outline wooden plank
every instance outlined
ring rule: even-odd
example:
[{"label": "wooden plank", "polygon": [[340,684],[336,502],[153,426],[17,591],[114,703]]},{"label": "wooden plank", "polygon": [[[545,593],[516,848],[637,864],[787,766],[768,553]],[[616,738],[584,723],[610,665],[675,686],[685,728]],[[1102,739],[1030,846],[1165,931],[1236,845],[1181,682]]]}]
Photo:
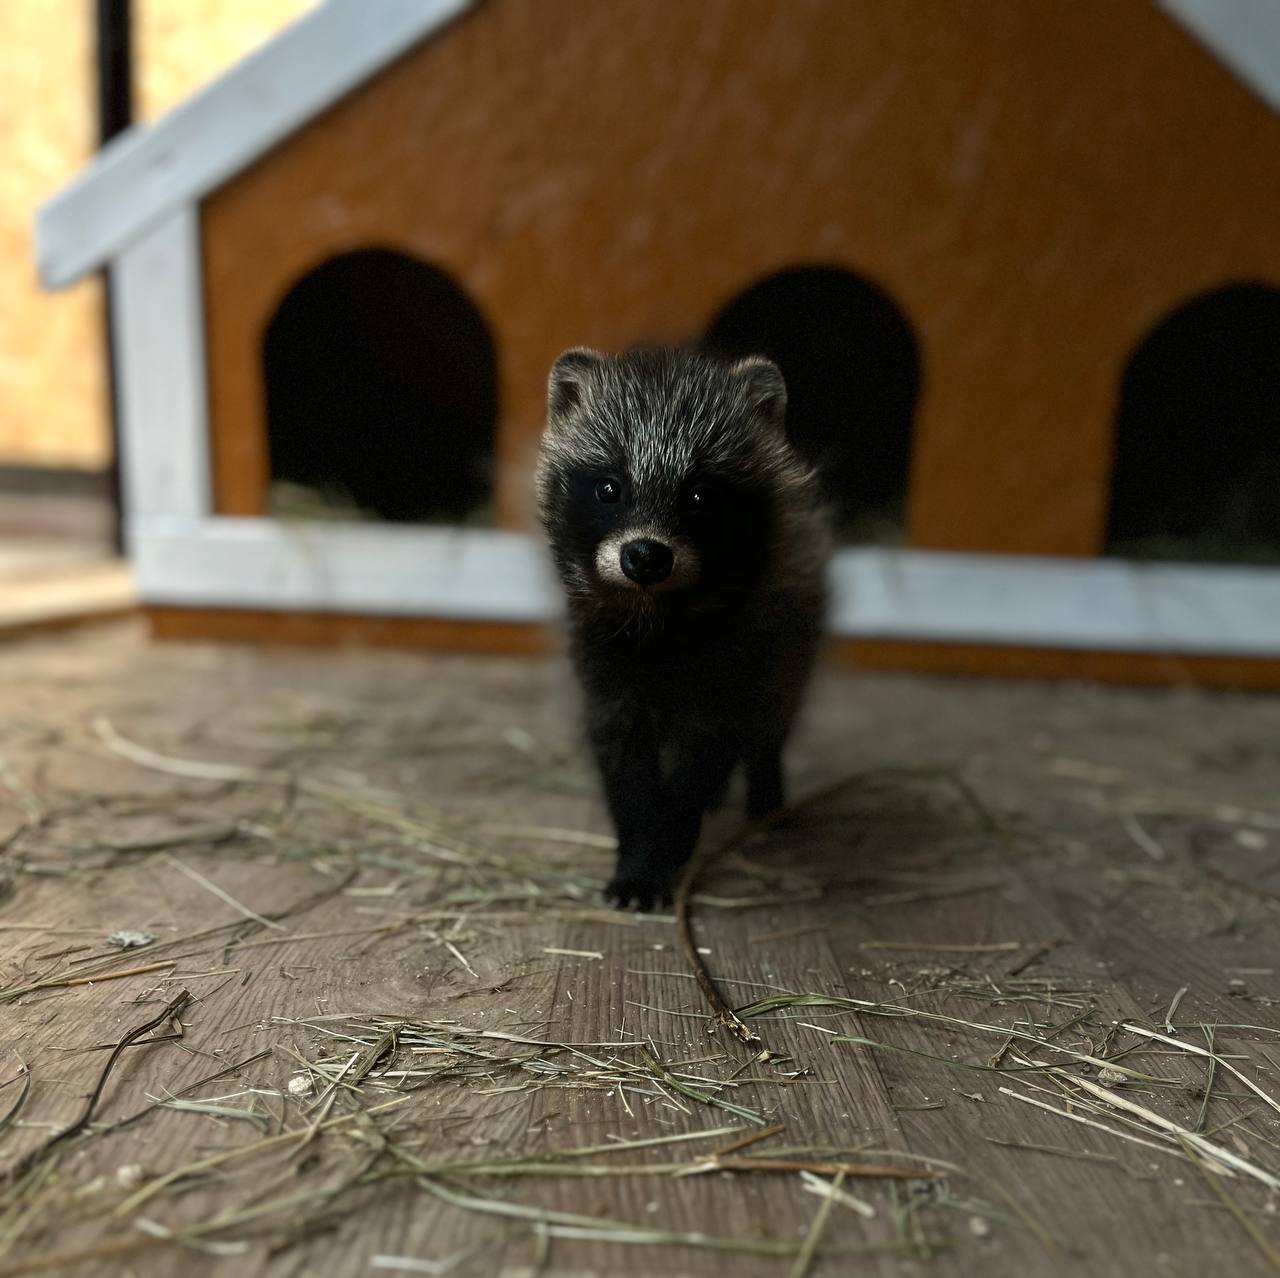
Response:
[{"label": "wooden plank", "polygon": [[0,636],[6,637],[124,616],[138,610],[137,592],[131,572],[123,563],[105,561],[99,564],[88,564],[51,571],[31,579],[8,579],[0,572]]},{"label": "wooden plank", "polygon": [[[278,1095],[298,1068],[293,1049],[312,1056],[323,1043],[315,1031],[289,1024],[325,1012],[386,1012],[497,1025],[550,1007],[548,965],[527,961],[559,938],[559,924],[532,921],[530,928],[483,928],[483,945],[455,931],[456,951],[420,939],[414,926],[371,940],[373,930],[397,919],[396,872],[371,868],[354,897],[342,894],[341,850],[292,858],[269,865],[233,836],[151,847],[147,840],[187,828],[227,827],[240,819],[279,820],[278,797],[157,774],[100,752],[82,719],[87,708],[138,715],[137,685],[130,676],[113,687],[81,682],[61,698],[45,684],[26,700],[22,732],[9,757],[23,778],[12,793],[38,790],[42,751],[28,735],[60,721],[76,740],[63,743],[55,785],[71,787],[47,796],[48,829],[14,844],[25,868],[15,895],[0,904],[0,986],[31,977],[75,976],[84,960],[111,954],[104,937],[124,926],[154,931],[157,947],[122,953],[116,966],[142,968],[134,978],[37,990],[5,1010],[0,1082],[8,1081],[19,1057],[35,1077],[17,1138],[3,1142],[7,1165],[75,1117],[106,1054],[97,1045],[113,1043],[184,985],[198,997],[184,1017],[185,1048],[167,1042],[128,1050],[111,1076],[96,1116],[110,1124],[238,1060],[252,1061],[196,1094],[239,1097],[226,1103],[242,1108],[255,1087],[268,1097],[262,1116],[283,1111]],[[288,1243],[286,1266],[307,1262],[363,1272],[378,1254],[444,1258],[458,1252],[476,1256],[477,1271],[498,1272],[505,1238],[487,1217],[459,1211],[390,1182],[360,1209],[360,1230],[328,1229],[322,1221]],[[69,1183],[117,1195],[118,1168],[138,1166],[148,1177],[259,1137],[251,1126],[160,1108],[138,1125],[93,1140],[63,1172]],[[174,677],[190,657],[153,669],[147,692],[166,701],[150,737],[170,740],[214,713],[235,738],[261,709],[308,690],[291,658],[219,687]],[[443,1090],[422,1109],[430,1157],[470,1157],[516,1148],[523,1133],[523,1109],[473,1087]],[[183,1194],[177,1208],[161,1197],[146,1214],[169,1224],[242,1202],[308,1186],[339,1173],[353,1147],[335,1163],[328,1148],[308,1170],[306,1155],[288,1146],[260,1169],[232,1167],[226,1180]],[[143,1245],[125,1253],[133,1273],[171,1273],[173,1252],[137,1231],[108,1221],[67,1220],[43,1253]],[[220,1260],[227,1274],[278,1273],[279,1260],[261,1246]],[[370,843],[368,824],[357,818],[328,823],[326,838]],[[452,765],[437,765],[417,798],[445,799]],[[236,931],[156,949],[209,928],[242,922],[250,933],[235,941]],[[60,659],[28,644],[13,659],[55,669]],[[104,673],[121,654],[99,645],[80,649]],[[279,918],[275,928],[260,927],[242,916],[249,909]],[[260,742],[239,755],[243,762],[269,762]],[[283,1103],[297,1123],[310,1097]],[[111,1253],[69,1272],[99,1272]],[[380,683],[404,704],[407,683]],[[137,843],[133,851],[110,851],[111,840]],[[6,708],[18,689],[7,683],[0,692]]]},{"label": "wooden plank", "polygon": [[[859,1147],[905,1148],[875,1063],[865,1059],[834,1071],[806,1033],[781,1020],[757,1025],[774,1060],[754,1060],[757,1054],[710,1027],[701,995],[671,940],[669,925],[656,923],[639,934],[584,923],[573,929],[565,946],[603,956],[597,963],[564,965],[555,1002],[560,1021],[576,1037],[597,1039],[606,1033],[652,1041],[665,1059],[687,1060],[692,1078],[741,1077],[748,1080],[724,1094],[728,1100],[753,1110],[784,1131],[743,1152],[769,1158],[774,1148],[818,1147],[856,1158]],[[821,1200],[805,1192],[796,1174],[749,1176],[724,1173],[619,1186],[610,1209],[626,1218],[670,1229],[778,1241],[803,1238]],[[811,905],[796,904],[745,911],[706,911],[700,918],[699,938],[733,1002],[743,1005],[781,985],[844,989],[841,973],[819,939]],[[605,1103],[548,1092],[533,1120],[550,1133],[567,1118],[586,1140],[609,1140],[615,1133],[638,1134],[655,1125],[675,1131],[706,1129],[716,1118],[736,1123],[734,1116],[696,1105],[669,1090],[670,1102],[633,1095],[626,1106],[615,1095]],[[841,1207],[825,1234],[829,1245],[871,1250],[856,1262],[860,1273],[900,1273],[892,1229],[884,1215],[870,1222]],[[575,1250],[576,1272],[651,1272],[632,1249],[602,1242]],[[562,1210],[583,1210],[582,1193],[571,1183],[552,1184],[540,1201]],[[710,1275],[722,1271],[722,1256],[692,1253],[683,1262],[681,1272]],[[779,1260],[744,1256],[733,1262],[743,1274],[777,1274]],[[857,1197],[884,1203],[885,1186],[855,1179],[846,1186]],[[745,1136],[759,1129],[741,1123]]]},{"label": "wooden plank", "polygon": [[[830,629],[841,638],[981,644],[1239,658],[1274,658],[1280,627],[1280,570],[897,551],[846,547],[832,559]],[[547,553],[537,537],[498,530],[223,517],[195,518],[156,516],[133,520],[134,557],[143,599],[148,604],[455,617],[477,620],[544,621],[557,615],[560,604]]]},{"label": "wooden plank", "polygon": [[171,608],[152,606],[145,610],[154,637],[161,640],[214,640],[223,642],[294,645],[308,647],[359,647],[419,649],[447,652],[499,653],[533,655],[547,653],[557,645],[549,629],[531,624],[464,621],[438,618],[377,617],[348,614],[231,609]]},{"label": "wooden plank", "polygon": [[[845,270],[889,293],[918,337],[923,368],[908,516],[911,543],[940,549],[1096,554],[1104,538],[1116,394],[1125,361],[1144,336],[1186,298],[1230,280],[1276,278],[1277,122],[1268,107],[1155,7],[975,4],[970,23],[947,22],[947,4],[813,6],[782,19],[772,3],[707,3],[674,11],[550,0],[533,7],[496,0],[410,53],[210,197],[204,207],[211,375],[217,431],[266,437],[260,337],[284,294],[321,261],[369,244],[387,245],[447,272],[491,321],[502,371],[496,495],[502,524],[517,527],[526,511],[525,461],[542,419],[547,368],[564,347],[698,337],[724,305],[774,272],[808,262]],[[1018,75],[991,76],[995,50]]]},{"label": "wooden plank", "polygon": [[[422,964],[412,940],[369,947],[365,938],[352,938],[351,904],[339,902],[287,916],[291,931],[336,937],[255,948],[254,941],[282,939],[264,930],[248,937],[245,946],[195,943],[180,950],[189,956],[172,969],[125,980],[34,996],[16,1017],[8,1008],[6,1079],[16,1051],[36,1080],[23,1113],[58,1127],[71,1121],[83,1105],[86,1085],[59,1081],[92,1079],[105,1057],[98,1045],[112,1043],[184,986],[198,999],[183,1017],[185,1048],[168,1042],[133,1049],[124,1056],[98,1109],[99,1122],[110,1123],[146,1108],[150,1098],[176,1094],[238,1060],[251,1062],[193,1093],[197,1096],[241,1095],[227,1106],[244,1108],[245,1088],[267,1089],[264,1115],[284,1105],[271,1101],[299,1071],[292,1050],[311,1056],[324,1043],[311,1031],[289,1029],[286,1022],[329,1010],[456,1013],[463,1008],[447,970],[406,987],[406,968]],[[46,954],[89,941],[101,953],[103,936],[122,925],[148,922],[165,938],[239,917],[177,872],[146,867],[111,875],[108,891],[55,887],[26,899],[48,932],[11,935],[6,971],[26,954]],[[318,1229],[293,1240],[288,1254],[353,1272],[368,1268],[373,1253],[444,1257],[462,1250],[495,1256],[489,1223],[423,1196],[382,1191],[362,1207],[359,1231]],[[141,1124],[93,1142],[73,1163],[74,1184],[115,1183],[120,1167],[138,1166],[151,1176],[261,1135],[243,1122],[227,1124],[174,1110],[157,1109]],[[432,1153],[475,1157],[484,1146],[471,1138],[480,1129],[493,1150],[514,1148],[522,1131],[521,1113],[502,1098],[468,1101],[445,1099],[427,1119]],[[271,912],[289,903],[277,893],[282,884],[217,860],[187,855],[182,858],[238,895]],[[71,1223],[58,1232],[54,1250],[67,1253],[130,1241],[119,1229]],[[289,1187],[277,1163],[246,1173],[238,1169],[227,1186],[240,1201],[256,1178],[263,1199]],[[509,970],[520,951],[499,940],[474,957],[482,973]],[[224,1259],[220,1273],[278,1273],[270,1255],[257,1248],[253,1256]],[[227,1199],[217,1190],[184,1194],[187,1219],[225,1208]],[[162,1248],[137,1254],[132,1272],[161,1275],[172,1271],[173,1254]],[[525,998],[538,1000],[537,987],[526,982],[522,990],[488,998],[489,1013]],[[285,1147],[283,1169],[301,1185],[315,1183],[294,1170],[302,1155]],[[316,876],[296,871],[298,900],[313,895]],[[40,1125],[7,1154],[29,1149],[50,1130]],[[466,1003],[467,1017],[483,1018],[487,1006],[484,997]],[[176,1213],[161,1199],[150,1216],[172,1223]],[[288,1106],[300,1120],[309,1097]],[[341,1172],[327,1157],[322,1165],[331,1176]],[[145,967],[146,951],[137,951],[137,966]]]},{"label": "wooden plank", "polygon": [[[885,1046],[842,1048],[875,1056],[909,1139],[966,1170],[962,1184],[1008,1219],[992,1228],[987,1255],[1011,1272],[1056,1275],[1068,1266],[1106,1267],[1119,1247],[1128,1255],[1176,1255],[1179,1273],[1212,1269],[1223,1250],[1237,1250],[1241,1235],[1225,1213],[1185,1211],[1186,1186],[1200,1184],[1192,1166],[1182,1172],[1170,1159],[1012,1100],[997,1089],[1006,1085],[1064,1109],[1062,1093],[1040,1094],[979,1068],[1000,1050],[1003,1038],[907,1016],[865,1018],[870,1037]],[[858,925],[828,933],[844,969],[862,973],[852,985],[859,996],[964,1020],[1003,1024],[1032,1019],[1045,1027],[1066,1023],[1087,1009],[1087,1027],[1051,1036],[1051,1041],[1077,1050],[1097,1051],[1108,1026],[1128,1019],[1146,1022],[1149,1010],[1127,987],[1124,973],[1093,942],[1102,929],[1085,921],[1098,919],[1098,896],[1084,893],[1065,911],[1048,906],[1043,880],[1052,870],[1045,850],[998,834],[975,837],[972,814],[950,796],[934,817],[932,838],[903,856],[907,843],[882,812],[846,808],[848,821],[871,820],[876,834],[864,846],[866,858],[900,871],[923,858],[964,854],[965,874],[992,877],[994,885],[941,909],[923,881],[917,899],[859,907],[856,893],[843,893],[843,909]],[[1130,1057],[1128,1063],[1182,1084],[1169,1090],[1135,1086],[1126,1093],[1191,1128],[1196,1123],[1203,1062],[1175,1053]],[[1186,937],[1178,947],[1162,950],[1167,969],[1185,971]],[[1266,1260],[1256,1252],[1237,1256],[1240,1272],[1267,1273]],[[906,782],[894,807],[901,810],[927,796]],[[1057,1060],[1051,1050],[1014,1042],[1035,1060]],[[1231,1182],[1232,1197],[1253,1202],[1250,1186]],[[824,908],[840,911],[842,895],[828,896]],[[1047,980],[1048,1001],[1029,981]],[[1113,1233],[1118,1219],[1125,1221],[1122,1244]],[[972,1063],[977,1069],[948,1068],[947,1061]]]},{"label": "wooden plank", "polygon": [[1042,648],[1013,645],[915,642],[874,639],[836,639],[830,646],[833,657],[840,664],[870,670],[899,670],[1005,679],[1059,680],[1155,686],[1179,685],[1266,690],[1280,689],[1280,662],[1273,659],[1150,651],[1114,651]]},{"label": "wooden plank", "polygon": [[[837,639],[829,643],[826,660],[834,666],[870,670],[907,670],[1007,679],[1051,679],[1150,686],[1195,685],[1207,687],[1273,689],[1280,687],[1280,662],[1153,653],[1118,653]],[[152,606],[145,609],[155,638],[329,647],[346,645],[448,651],[532,654],[548,652],[558,646],[556,632],[537,625],[301,612],[214,608],[177,608]]]},{"label": "wooden plank", "polygon": [[916,640],[1147,652],[1157,650],[1194,654],[1275,657],[1280,626],[1280,570],[1103,559],[1081,560],[1035,556],[969,554],[846,548],[836,555],[832,568],[831,628],[837,635],[883,640]]},{"label": "wooden plank", "polygon": [[555,615],[557,597],[545,548],[533,538],[491,529],[282,521],[247,518],[153,518],[134,521],[132,555],[143,600],[148,604],[436,616],[507,622],[544,621]]},{"label": "wooden plank", "polygon": [[178,207],[120,256],[113,269],[111,300],[116,335],[117,369],[122,417],[122,478],[126,537],[132,551],[138,546],[140,518],[159,515],[199,518],[210,513],[207,399],[203,337],[203,291],[200,271],[198,217],[193,206]]},{"label": "wooden plank", "polygon": [[[335,1047],[315,1017],[372,1014],[579,1045],[609,1061],[642,1059],[609,1043],[650,1042],[656,1058],[786,1128],[752,1151],[850,1143],[941,1159],[960,1167],[938,1187],[847,1182],[875,1217],[834,1209],[814,1274],[1145,1273],[1155,1255],[1171,1278],[1270,1272],[1259,1248],[1193,1167],[1003,1096],[1029,1076],[954,1070],[903,1049],[979,1064],[1000,1048],[1000,1035],[978,1035],[911,1016],[806,1006],[755,1021],[767,1047],[790,1057],[760,1061],[712,1032],[669,926],[596,909],[607,826],[585,761],[575,752],[562,666],[527,661],[146,646],[135,627],[12,645],[0,681],[0,865],[13,885],[0,901],[0,992],[44,981],[0,1015],[0,1116],[30,1065],[35,1080],[17,1125],[0,1131],[4,1166],[82,1109],[112,1045],[185,986],[184,1038],[134,1046],[111,1071],[98,1118],[109,1123],[269,1049],[193,1094],[301,1130],[313,1097],[280,1096],[299,1064]],[[1186,1024],[1202,1018],[1263,1027],[1220,1030],[1219,1045],[1271,1096],[1278,981],[1270,844],[1279,823],[1276,700],[825,673],[791,755],[798,796],[843,779],[850,783],[714,869],[693,916],[710,969],[738,1005],[780,988],[1062,1032],[1053,1041],[1090,1050],[1104,1046],[1111,1020],[1153,1017],[1182,983]],[[403,1176],[307,1200],[201,1243],[246,1244],[246,1250],[200,1255],[201,1272],[279,1278],[305,1269],[364,1273],[377,1255],[510,1274],[703,1274],[731,1265],[746,1278],[787,1272],[785,1260],[691,1248],[554,1238],[543,1255],[529,1223],[442,1204]],[[550,1155],[566,1147],[707,1130],[738,1119],[699,1100],[514,1063],[470,1077],[419,1077],[395,1118],[354,1116],[402,1088],[378,1070],[333,1107],[346,1123],[381,1122],[382,1135],[428,1159]],[[197,1158],[224,1157],[264,1135],[249,1122],[164,1107],[68,1152],[45,1208],[66,1202],[52,1223],[38,1213],[0,1268],[81,1248],[131,1247],[86,1261],[71,1273],[167,1274],[186,1252],[113,1216],[120,1167],[152,1179]],[[447,1183],[492,1203],[796,1243],[809,1231],[818,1205],[793,1174],[457,1178]],[[394,1170],[371,1127],[226,1163],[136,1213],[163,1229],[219,1212],[337,1188],[365,1161],[381,1174]],[[1275,1172],[1274,1110],[1221,1075],[1207,1106],[1215,1141]],[[1204,1062],[1182,1054],[1123,1058],[1175,1087],[1132,1084],[1119,1093],[1193,1124]],[[140,767],[106,747],[97,719],[162,756],[266,771],[272,784]],[[593,1156],[609,1166],[692,1159],[709,1144],[665,1145]],[[1218,1183],[1267,1237],[1272,1227],[1263,1196],[1240,1177]],[[114,954],[105,938],[132,926],[157,936],[151,948]],[[554,866],[565,891],[539,898],[529,878]],[[517,1043],[501,1053],[569,1061],[568,1052]],[[107,954],[121,979],[77,981]],[[1119,815],[1137,810],[1151,846],[1136,842]],[[737,823],[732,805],[707,830],[721,839]],[[827,1029],[874,1039],[883,1046],[835,1043]],[[1268,969],[1229,986],[1230,969]]]}]

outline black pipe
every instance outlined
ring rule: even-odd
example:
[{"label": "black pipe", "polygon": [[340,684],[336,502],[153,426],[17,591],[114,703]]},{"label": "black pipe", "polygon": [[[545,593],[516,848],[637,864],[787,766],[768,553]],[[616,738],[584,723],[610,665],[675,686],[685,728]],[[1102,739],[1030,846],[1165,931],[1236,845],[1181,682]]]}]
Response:
[{"label": "black pipe", "polygon": [[[94,0],[96,32],[96,89],[99,147],[104,146],[113,138],[131,126],[133,119],[132,31],[130,0]],[[116,347],[112,309],[111,267],[107,266],[103,271],[104,335],[109,418],[112,440],[112,454],[107,477],[114,514],[114,543],[118,553],[124,551],[124,526],[121,476],[122,454],[121,408],[115,361]]]}]

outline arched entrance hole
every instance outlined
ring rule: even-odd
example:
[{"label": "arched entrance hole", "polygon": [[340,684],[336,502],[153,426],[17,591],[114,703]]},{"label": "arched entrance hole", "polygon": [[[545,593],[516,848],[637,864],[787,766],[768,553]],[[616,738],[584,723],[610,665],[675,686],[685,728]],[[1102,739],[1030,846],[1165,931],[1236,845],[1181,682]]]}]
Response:
[{"label": "arched entrance hole", "polygon": [[308,273],[288,291],[268,325],[263,342],[273,509],[276,513],[323,514],[394,521],[477,522],[486,516],[498,405],[495,347],[482,314],[447,274],[401,252],[370,248],[330,258]]},{"label": "arched entrance hole", "polygon": [[732,357],[763,353],[779,364],[788,385],[788,430],[796,446],[820,472],[844,542],[892,543],[900,540],[908,479],[913,419],[920,386],[919,344],[904,313],[881,288],[849,271],[830,267],[802,267],[784,270],[759,281],[734,298],[713,320],[703,342],[708,348]]},{"label": "arched entrance hole", "polygon": [[1136,348],[1123,373],[1115,431],[1115,453],[1106,553],[1131,557],[1216,562],[1280,563],[1280,289],[1246,282],[1199,296],[1175,310]]}]

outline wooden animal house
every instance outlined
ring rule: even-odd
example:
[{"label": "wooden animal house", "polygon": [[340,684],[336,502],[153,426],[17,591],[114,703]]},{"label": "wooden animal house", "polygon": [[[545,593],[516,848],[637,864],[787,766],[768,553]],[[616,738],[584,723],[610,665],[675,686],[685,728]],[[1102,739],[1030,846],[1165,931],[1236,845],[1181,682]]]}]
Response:
[{"label": "wooden animal house", "polygon": [[835,564],[834,634],[862,660],[937,668],[1280,683],[1280,11],[1263,0],[1095,4],[864,0],[595,0],[329,0],[171,114],[116,141],[38,216],[39,270],[55,288],[108,266],[114,281],[129,545],[157,632],[307,640],[341,637],[522,649],[536,643],[556,599],[530,516],[531,454],[542,423],[546,370],[563,347],[678,340],[778,358],[791,386],[791,430],[825,473],[845,542]]}]

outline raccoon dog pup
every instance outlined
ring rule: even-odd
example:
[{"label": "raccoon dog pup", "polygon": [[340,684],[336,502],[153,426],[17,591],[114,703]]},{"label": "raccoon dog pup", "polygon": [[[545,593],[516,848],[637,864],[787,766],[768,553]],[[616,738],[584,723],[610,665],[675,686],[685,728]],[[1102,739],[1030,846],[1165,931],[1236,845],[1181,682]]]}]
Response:
[{"label": "raccoon dog pup", "polygon": [[761,817],[783,804],[781,752],[821,637],[828,535],[815,477],[788,443],[784,431],[786,388],[777,366],[757,356],[733,364],[685,349],[646,350],[615,357],[580,348],[562,354],[550,373],[548,418],[539,453],[537,487],[540,514],[567,597],[572,656],[584,694],[588,734],[618,837],[617,868],[605,892],[617,905],[647,909],[669,897],[676,874],[694,851],[704,813],[719,801],[737,764],[745,764],[750,814]]}]

